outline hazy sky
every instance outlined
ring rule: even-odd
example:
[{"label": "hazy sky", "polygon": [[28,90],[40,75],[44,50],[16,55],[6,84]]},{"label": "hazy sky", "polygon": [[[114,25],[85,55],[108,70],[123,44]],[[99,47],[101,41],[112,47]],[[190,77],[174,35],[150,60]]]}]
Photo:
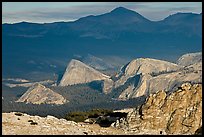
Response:
[{"label": "hazy sky", "polygon": [[168,16],[168,15],[173,14],[179,12],[185,12],[202,13],[202,2],[2,2],[2,23],[14,23],[23,21],[32,22],[43,23],[47,22],[68,21],[75,20],[88,15],[97,15],[109,12],[115,8],[121,6],[135,11],[139,13],[145,17],[153,21],[161,20]]}]

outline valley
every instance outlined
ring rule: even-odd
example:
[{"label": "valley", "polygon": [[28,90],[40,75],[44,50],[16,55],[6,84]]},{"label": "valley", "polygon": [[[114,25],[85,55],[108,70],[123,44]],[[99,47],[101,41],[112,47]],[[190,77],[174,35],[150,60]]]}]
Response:
[{"label": "valley", "polygon": [[[128,107],[131,107],[142,104],[149,95],[160,90],[165,90],[165,92],[169,94],[172,90],[176,90],[181,84],[186,82],[195,83],[202,83],[202,61],[201,54],[196,53],[192,53],[190,61],[196,59],[193,64],[187,63],[187,66],[185,66],[165,61],[146,58],[147,59],[141,58],[134,60],[123,66],[119,72],[112,76],[108,76],[76,60],[72,60],[68,65],[66,70],[60,82],[55,81],[50,83],[49,80],[40,82],[29,82],[26,80],[17,79],[13,87],[7,83],[3,83],[3,101],[2,99],[3,106],[2,110],[6,112],[20,110],[29,114],[34,114],[44,116],[48,115],[61,116],[65,115],[68,112],[79,110],[87,111],[93,108],[121,109]],[[49,99],[54,100],[55,96],[60,99],[64,98],[68,101],[60,105],[54,103],[52,104],[44,103]],[[37,83],[39,85],[44,84],[41,86],[59,95],[57,95],[50,93],[45,93],[45,99],[41,98],[43,93],[44,88],[36,88]],[[21,97],[22,99],[23,95],[26,100],[30,100],[28,104],[24,104],[25,100],[21,102],[17,101]],[[65,82],[66,77],[70,77],[66,82],[76,82],[69,85],[66,84],[62,85],[62,81]],[[96,79],[96,76],[90,76],[94,74],[100,76],[101,79]],[[36,94],[28,93],[32,90],[36,90]],[[185,55],[178,59],[178,63],[180,60],[185,58]],[[39,101],[42,102],[37,105],[33,102]],[[12,79],[7,79],[7,82],[12,81]],[[54,99],[50,99],[51,95]],[[47,109],[44,109],[45,105]],[[35,108],[32,110],[29,108]],[[187,57],[189,58],[189,53]],[[83,81],[88,80],[90,81]]]},{"label": "valley", "polygon": [[91,15],[79,18],[76,21],[44,23],[20,22],[11,24],[7,23],[2,24],[2,122],[2,134],[18,134],[29,135],[33,134],[56,135],[119,135],[123,134],[128,135],[144,135],[148,134],[162,135],[171,135],[180,134],[185,135],[200,134],[200,129],[202,129],[202,38],[202,13],[177,13],[170,15],[159,21],[152,21],[135,11],[124,7],[118,7],[99,15]]}]

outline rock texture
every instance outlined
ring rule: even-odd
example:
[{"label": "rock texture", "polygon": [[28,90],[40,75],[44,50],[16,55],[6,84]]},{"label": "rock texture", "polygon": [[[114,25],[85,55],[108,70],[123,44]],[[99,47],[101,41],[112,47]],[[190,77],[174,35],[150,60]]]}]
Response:
[{"label": "rock texture", "polygon": [[102,80],[109,79],[110,77],[96,70],[77,60],[73,59],[72,59],[69,64],[60,82],[59,86],[66,86],[75,84],[86,83],[98,80]]},{"label": "rock texture", "polygon": [[193,53],[185,54],[180,57],[177,62],[177,64],[184,66],[188,66],[202,61],[202,52],[196,52],[198,53]]},{"label": "rock texture", "polygon": [[192,85],[189,83],[184,83],[177,91],[173,92],[168,96],[165,91],[160,91],[156,93],[149,96],[144,104],[130,112],[128,114],[126,119],[122,119],[111,125],[120,128],[124,128],[124,129],[133,131],[139,134],[143,133],[146,134],[194,134],[202,125],[202,84],[196,84]]},{"label": "rock texture", "polygon": [[67,100],[61,95],[42,85],[38,83],[34,85],[27,90],[26,93],[25,93],[15,102],[23,102],[35,104],[59,104],[57,105],[63,104],[69,101]]},{"label": "rock texture", "polygon": [[[64,119],[58,119],[52,116],[43,117],[37,116],[31,116],[23,113],[22,116],[15,116],[16,112],[12,112],[10,113],[3,113],[2,116],[2,134],[5,135],[47,135],[52,134],[50,135],[59,134],[84,134],[85,130],[79,129],[76,122],[70,121],[68,121]],[[33,122],[38,123],[32,125]]]},{"label": "rock texture", "polygon": [[132,93],[132,92],[134,89],[135,88],[133,84],[132,84],[126,88],[119,96],[118,99],[121,100],[125,100],[129,99]]},{"label": "rock texture", "polygon": [[105,128],[101,127],[97,124],[77,123],[72,121],[68,121],[64,119],[59,119],[55,117],[51,116],[48,115],[47,117],[33,116],[24,113],[16,112],[13,112],[9,113],[2,113],[2,134],[5,135],[112,135],[131,134],[135,134],[132,132],[127,132],[121,129],[117,129],[112,127],[109,127]]},{"label": "rock texture", "polygon": [[149,79],[149,91],[150,93],[154,93],[159,90],[165,90],[166,92],[177,89],[182,83],[190,81],[194,83],[202,83],[202,72],[197,73],[197,71],[193,71],[195,70],[189,72],[185,70],[180,71],[167,74],[160,75],[156,77]]},{"label": "rock texture", "polygon": [[176,64],[169,62],[155,59],[147,58],[139,58],[132,61],[126,65],[121,69],[121,71],[118,76],[119,78],[120,79],[115,82],[115,87],[117,87],[124,84],[127,80],[129,78],[137,74],[145,74],[158,73],[164,71],[168,72],[171,71],[175,71],[181,68]]},{"label": "rock texture", "polygon": [[[199,53],[190,53],[192,54],[188,54],[184,55],[178,60],[179,64],[174,64],[169,62],[152,59],[147,58],[147,59],[141,58],[143,59],[137,59],[132,61],[128,64],[123,67],[118,75],[118,80],[114,83],[115,87],[119,87],[123,85],[135,75],[141,74],[139,82],[136,86],[133,84],[122,91],[118,98],[126,100],[132,98],[136,98],[144,95],[148,96],[150,93],[154,93],[159,90],[165,90],[166,92],[174,90],[178,88],[182,83],[192,81],[190,82],[197,83],[202,83],[202,59],[200,55],[203,55]],[[184,61],[183,63],[182,65],[182,61]]]},{"label": "rock texture", "polygon": [[113,127],[103,128],[96,124],[77,123],[72,121],[68,121],[64,119],[59,119],[55,117],[51,116],[43,117],[35,116],[31,116],[20,112],[2,113],[2,134],[5,135],[126,135],[165,134],[169,135],[172,134],[183,134],[181,135],[190,134],[198,134],[198,133],[202,126],[202,84],[196,84],[192,85],[189,83],[184,83],[178,90],[168,95],[166,92],[162,91],[150,95],[146,100],[144,104],[136,108],[131,108],[123,110],[124,111],[118,110],[114,112],[124,112],[128,113],[126,118],[121,118],[111,125]]},{"label": "rock texture", "polygon": [[102,85],[103,93],[107,94],[117,90],[119,95],[117,95],[118,99],[122,100],[126,100],[143,96],[147,96],[151,93],[154,93],[159,90],[165,90],[166,92],[174,90],[182,84],[182,83],[190,81],[196,83],[202,83],[202,56],[201,58],[202,53],[189,53],[191,54],[186,54],[179,58],[178,64],[173,63],[161,60],[154,59],[148,58],[140,58],[133,60],[121,68],[120,72],[115,76],[110,77],[96,70],[77,60],[71,60],[61,81],[60,82],[59,86],[64,86],[83,83],[87,83],[95,81],[102,81]]},{"label": "rock texture", "polygon": [[[129,78],[124,84],[124,85],[119,86],[119,88],[121,87],[125,87],[122,91],[118,97],[118,100],[126,100],[136,97],[140,97],[146,95],[148,95],[149,88],[148,90],[149,84],[149,80],[151,77],[151,75],[147,74],[142,75],[141,73],[139,80],[139,81],[136,82],[133,78],[132,80],[132,77]],[[131,81],[129,80],[133,81],[129,84],[127,85],[129,86],[125,86],[128,80]],[[135,84],[136,83],[138,84]]]},{"label": "rock texture", "polygon": [[102,89],[103,87],[103,93],[107,94],[111,92],[113,88],[114,83],[113,80],[109,79],[105,79],[104,81],[103,79]]}]

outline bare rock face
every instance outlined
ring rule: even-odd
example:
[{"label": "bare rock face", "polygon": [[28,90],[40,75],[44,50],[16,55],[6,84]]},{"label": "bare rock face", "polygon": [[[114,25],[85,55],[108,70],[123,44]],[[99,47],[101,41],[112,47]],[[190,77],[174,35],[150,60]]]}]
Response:
[{"label": "bare rock face", "polygon": [[177,70],[179,68],[177,64],[171,63],[166,61],[154,59],[148,58],[141,58],[134,60],[130,62],[128,66],[126,67],[125,72],[126,75],[131,75],[138,74],[143,73],[141,74],[156,72],[166,71],[169,72],[167,71]]},{"label": "bare rock face", "polygon": [[[176,64],[165,61],[152,59],[146,58],[144,59],[142,58],[131,61],[128,65],[121,69],[121,75],[119,80],[115,82],[115,87],[121,86],[122,85],[129,79],[135,75],[137,75],[141,74],[140,79],[138,85],[129,87],[123,91],[119,97],[119,99],[125,99],[136,98],[145,95],[149,95],[149,93],[152,93],[158,91],[158,89],[154,90],[153,88],[160,88],[157,84],[160,84],[161,79],[158,79],[157,82],[151,82],[155,84],[155,85],[155,86],[151,87],[150,86],[151,79],[153,79],[153,74],[156,75],[156,74],[159,75],[164,73],[168,73],[168,74],[179,71],[182,67],[181,67]],[[162,90],[163,89],[167,87],[168,87],[168,83],[162,82],[165,83],[165,86],[161,87]]]},{"label": "bare rock face", "polygon": [[67,102],[68,102],[63,96],[40,84],[35,84],[35,85],[29,88],[16,102],[23,102],[35,104],[59,104],[57,105],[63,104]]},{"label": "bare rock face", "polygon": [[116,124],[118,128],[122,128],[133,131],[139,134],[141,133],[146,134],[194,134],[202,125],[202,84],[196,84],[192,85],[189,83],[184,83],[177,91],[173,92],[168,96],[165,91],[160,91],[156,93],[149,96],[144,104],[139,107],[128,113],[126,120],[122,120],[122,121]]},{"label": "bare rock face", "polygon": [[60,82],[59,86],[66,86],[75,84],[86,83],[98,80],[102,80],[109,79],[110,77],[96,70],[77,60],[73,59],[72,59],[69,64]]},{"label": "bare rock face", "polygon": [[196,63],[202,62],[202,52],[198,52],[196,53],[191,53],[185,54],[180,57],[177,62],[178,65],[187,66],[189,66]]},{"label": "bare rock face", "polygon": [[[129,87],[122,92],[119,97],[119,99],[125,99],[136,98],[144,95],[147,96],[151,93],[155,93],[156,91],[163,90],[167,92],[170,91],[177,89],[182,83],[192,81],[190,82],[197,83],[202,83],[202,59],[201,57],[202,53],[192,53],[190,54],[186,54],[181,57],[178,62],[180,62],[179,65],[174,64],[169,62],[151,59],[137,59],[132,61],[121,69],[121,73],[118,76],[119,79],[115,82],[115,87],[121,86],[121,85],[125,84],[127,80],[131,78],[134,75],[138,75],[136,74],[141,73],[141,76],[138,85],[131,87],[132,88]],[[186,66],[181,66],[185,64]],[[183,62],[184,64],[182,64],[182,60]]]},{"label": "bare rock face", "polygon": [[102,84],[103,89],[103,93],[107,94],[111,92],[113,87],[114,82],[110,79],[105,79],[103,82],[103,86]]},{"label": "bare rock face", "polygon": [[132,94],[133,88],[134,90],[134,85],[132,85],[128,86],[119,96],[118,99],[121,100],[125,100],[129,99]]},{"label": "bare rock face", "polygon": [[139,85],[138,84],[137,88],[135,88],[131,94],[132,94],[131,97],[131,98],[138,97],[145,95],[148,95],[149,93],[149,79],[153,78],[152,77],[152,76],[148,74],[143,74],[145,75],[142,75]]},{"label": "bare rock face", "polygon": [[175,71],[181,68],[176,64],[161,60],[154,59],[148,58],[139,58],[132,61],[128,64],[124,66],[121,70],[121,71],[119,75],[120,76],[119,80],[115,82],[115,87],[117,87],[124,84],[127,80],[129,78],[137,74],[145,74],[158,73],[166,71],[166,72]]},{"label": "bare rock face", "polygon": [[187,81],[191,81],[195,83],[202,83],[202,73],[190,72],[180,71],[178,72],[171,73],[169,74],[165,74],[155,77],[151,78],[149,81],[150,84],[149,85],[150,93],[154,93],[159,90],[162,90],[169,91],[177,89],[177,87],[181,85],[181,83],[183,83]]}]

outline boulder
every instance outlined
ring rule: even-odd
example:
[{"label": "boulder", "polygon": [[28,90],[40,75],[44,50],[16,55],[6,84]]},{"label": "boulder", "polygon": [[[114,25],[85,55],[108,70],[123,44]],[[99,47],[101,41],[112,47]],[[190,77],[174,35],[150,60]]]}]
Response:
[{"label": "boulder", "polygon": [[126,120],[121,122],[117,121],[114,125],[121,128],[122,127],[127,130],[129,130],[140,133],[151,134],[151,133],[158,134],[194,134],[202,125],[202,84],[195,84],[191,85],[190,83],[183,83],[179,89],[175,91],[168,95],[167,95],[165,91],[159,91],[154,94],[150,94],[145,103],[128,113]]}]

